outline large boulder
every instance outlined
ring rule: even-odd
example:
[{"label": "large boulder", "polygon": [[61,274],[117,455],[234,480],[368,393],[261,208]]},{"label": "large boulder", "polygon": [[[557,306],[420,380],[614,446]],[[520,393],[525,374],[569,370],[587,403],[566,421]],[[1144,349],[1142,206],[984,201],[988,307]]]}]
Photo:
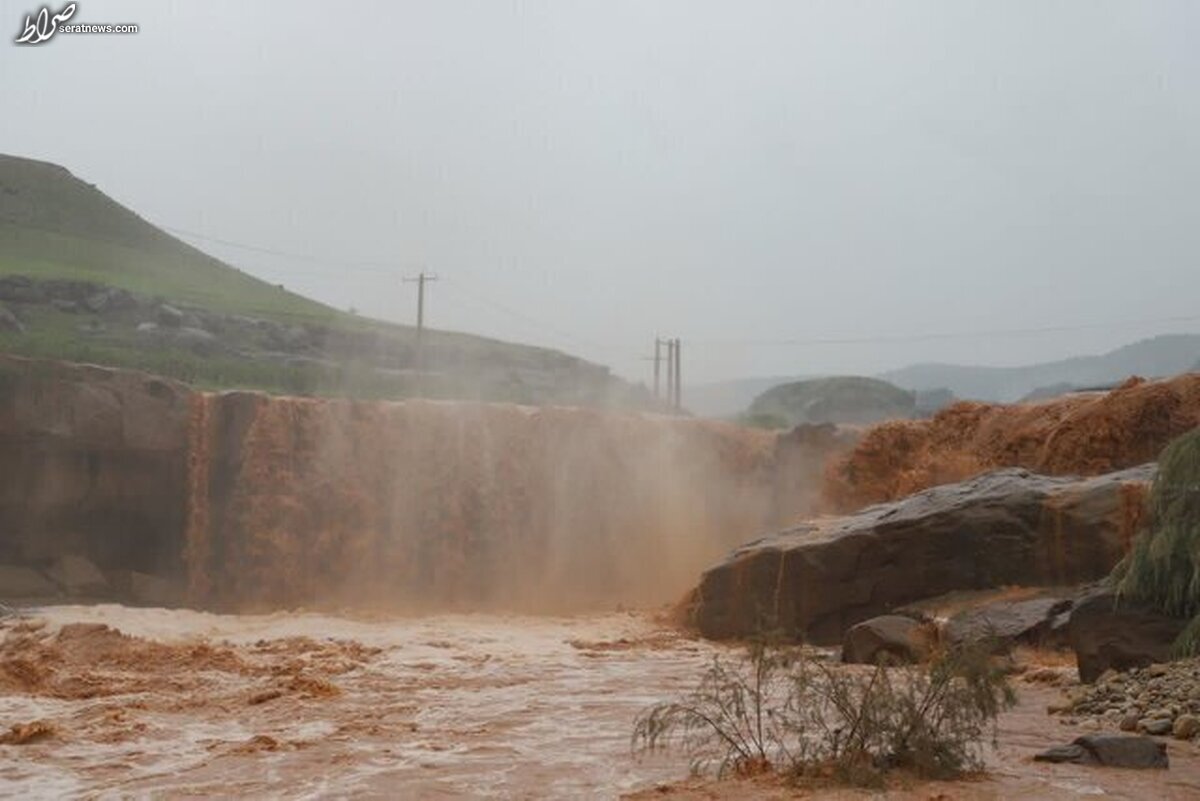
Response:
[{"label": "large boulder", "polygon": [[984,589],[1005,585],[1048,586],[1090,581],[1106,576],[1125,553],[1144,517],[1145,492],[1155,467],[1148,465],[1089,479],[1040,476],[1021,469],[1002,469],[967,481],[936,487],[898,501],[869,507],[854,515],[811,521],[740,547],[722,563],[707,571],[684,603],[685,618],[705,636],[719,639],[748,636],[766,630],[777,630],[792,638],[819,644],[837,644],[848,627],[911,602],[959,590]]},{"label": "large boulder", "polygon": [[1057,746],[1035,755],[1035,761],[1099,765],[1112,767],[1140,769],[1169,768],[1169,762],[1165,744],[1146,736],[1104,733],[1095,733],[1082,736],[1065,746]]},{"label": "large boulder", "polygon": [[1172,644],[1188,623],[1186,619],[1173,618],[1145,605],[1118,601],[1112,592],[1100,591],[1083,598],[1072,611],[1068,626],[1069,643],[1075,652],[1081,682],[1092,683],[1108,669],[1123,671],[1167,661],[1170,657]]},{"label": "large boulder", "polygon": [[858,623],[847,631],[843,642],[842,661],[847,663],[864,664],[875,664],[883,660],[893,663],[914,663],[923,661],[932,653],[937,637],[936,627],[932,622],[919,620],[905,615],[884,615]]},{"label": "large boulder", "polygon": [[962,611],[950,617],[942,631],[943,638],[950,644],[957,645],[992,640],[998,649],[1006,650],[1016,643],[1032,645],[1061,645],[1066,638],[1067,623],[1073,604],[1073,600],[1056,597],[1037,597],[1021,600],[1000,600]]}]

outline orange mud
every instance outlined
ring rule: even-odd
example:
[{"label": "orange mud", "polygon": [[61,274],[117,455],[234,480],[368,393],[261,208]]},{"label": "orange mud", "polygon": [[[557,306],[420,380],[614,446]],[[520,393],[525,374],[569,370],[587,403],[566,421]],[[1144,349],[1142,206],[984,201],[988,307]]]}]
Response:
[{"label": "orange mud", "polygon": [[692,640],[637,613],[560,618],[474,615],[362,619],[306,614],[242,616],[105,606],[45,608],[37,621],[0,623],[0,720],[29,723],[0,738],[0,796],[87,797],[224,796],[414,798],[604,798],[688,775],[685,757],[669,756],[635,759],[628,748],[632,719],[645,705],[676,692],[680,682],[699,674],[718,647]]},{"label": "orange mud", "polygon": [[986,750],[987,775],[966,781],[925,783],[898,777],[884,795],[828,787],[796,792],[768,776],[722,781],[690,780],[686,755],[670,751],[639,758],[628,749],[632,720],[647,705],[689,689],[715,654],[729,654],[733,648],[694,640],[640,613],[557,617],[474,615],[363,619],[307,614],[240,615],[93,606],[45,608],[34,621],[5,621],[0,631],[0,663],[6,683],[0,697],[0,720],[19,722],[0,736],[0,795],[12,797],[202,797],[223,796],[407,798],[813,798],[974,799],[1110,797],[1180,799],[1200,794],[1200,753],[1198,745],[1169,741],[1170,770],[1137,772],[1031,762],[1036,751],[1071,740],[1086,729],[1045,713],[1074,679],[1058,657],[1031,666],[1016,683],[1021,704],[1001,718],[998,746]]},{"label": "orange mud", "polygon": [[[1134,378],[1108,393],[1074,395],[1038,403],[1008,405],[962,402],[946,408],[929,420],[887,422],[869,428],[851,452],[831,460],[825,472],[823,494],[829,511],[851,511],[871,503],[897,499],[934,485],[961,480],[998,467],[1016,466],[1051,475],[1095,475],[1153,461],[1170,440],[1200,424],[1200,374],[1188,374],[1155,383]],[[1131,521],[1132,532],[1140,521]]]}]

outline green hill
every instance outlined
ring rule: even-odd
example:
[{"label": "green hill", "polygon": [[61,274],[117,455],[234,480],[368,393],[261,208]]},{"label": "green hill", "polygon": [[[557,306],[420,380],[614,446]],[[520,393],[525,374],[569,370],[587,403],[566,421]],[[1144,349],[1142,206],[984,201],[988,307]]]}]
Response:
[{"label": "green hill", "polygon": [[902,390],[884,381],[867,377],[845,376],[813,379],[778,385],[762,393],[751,403],[746,416],[750,422],[771,423],[781,426],[792,426],[803,423],[869,423],[887,419],[913,417],[916,410],[916,399],[913,393]]},{"label": "green hill", "polygon": [[173,237],[58,165],[0,154],[0,350],[27,355],[141,368],[209,387],[246,387],[297,393],[343,393],[376,397],[430,396],[541,403],[640,406],[650,402],[644,391],[612,376],[606,368],[553,350],[513,344],[455,332],[426,331],[423,361],[418,370],[414,328],[361,318],[342,312],[246,274]]}]

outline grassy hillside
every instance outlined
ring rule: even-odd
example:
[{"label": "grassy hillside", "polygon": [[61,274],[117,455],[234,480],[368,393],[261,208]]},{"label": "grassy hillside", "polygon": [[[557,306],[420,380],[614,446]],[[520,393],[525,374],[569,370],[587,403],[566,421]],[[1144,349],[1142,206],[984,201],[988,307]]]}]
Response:
[{"label": "grassy hillside", "polygon": [[0,155],[0,274],[18,274],[90,282],[197,305],[217,311],[298,322],[336,322],[344,324],[349,315],[254,278],[211,257],[162,231],[57,165]]},{"label": "grassy hillside", "polygon": [[758,396],[751,404],[748,411],[748,421],[766,423],[773,421],[780,426],[792,426],[803,423],[868,423],[888,419],[912,417],[916,409],[916,400],[914,394],[877,379],[852,376],[813,379],[775,386]]},{"label": "grassy hillside", "polygon": [[[58,165],[0,154],[0,351],[145,369],[208,387],[247,387],[294,393],[345,393],[375,397],[420,395],[526,402],[640,406],[648,402],[648,395],[610,375],[608,369],[550,349],[511,344],[456,332],[427,331],[422,365],[417,364],[414,329],[348,314],[253,277],[210,256],[164,232]],[[4,326],[6,313],[19,322]]]}]

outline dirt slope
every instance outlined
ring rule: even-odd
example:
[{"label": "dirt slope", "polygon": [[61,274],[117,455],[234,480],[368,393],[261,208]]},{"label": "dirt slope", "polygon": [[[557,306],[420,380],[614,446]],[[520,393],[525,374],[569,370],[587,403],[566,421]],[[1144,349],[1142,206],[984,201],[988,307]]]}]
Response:
[{"label": "dirt slope", "polygon": [[998,467],[1017,466],[1052,475],[1095,475],[1155,460],[1168,441],[1200,424],[1200,373],[1191,373],[1152,383],[1135,377],[1109,393],[1072,395],[1038,403],[1006,405],[965,402],[950,406],[929,420],[885,422],[869,429],[853,450],[828,464],[824,481],[824,496],[830,511],[851,511],[871,503],[897,499],[934,485],[961,480]]}]

